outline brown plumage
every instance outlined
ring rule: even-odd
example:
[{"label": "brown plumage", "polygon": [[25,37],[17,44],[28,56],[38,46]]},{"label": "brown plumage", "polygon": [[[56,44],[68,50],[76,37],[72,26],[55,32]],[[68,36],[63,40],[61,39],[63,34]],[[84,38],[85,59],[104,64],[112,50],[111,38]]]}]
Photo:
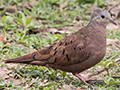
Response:
[{"label": "brown plumage", "polygon": [[30,54],[20,57],[13,59],[7,60],[4,62],[9,63],[25,63],[30,64],[43,66],[50,67],[54,69],[59,69],[64,71],[71,72],[76,76],[82,80],[86,83],[86,82],[88,79],[83,78],[78,74],[81,72],[93,66],[98,63],[102,60],[106,53],[106,27],[109,22],[111,22],[115,24],[116,26],[116,24],[111,18],[109,12],[105,11],[107,10],[102,9],[98,8],[100,9],[95,10],[88,25],[75,33],[60,40],[51,45],[52,46],[46,47]]}]

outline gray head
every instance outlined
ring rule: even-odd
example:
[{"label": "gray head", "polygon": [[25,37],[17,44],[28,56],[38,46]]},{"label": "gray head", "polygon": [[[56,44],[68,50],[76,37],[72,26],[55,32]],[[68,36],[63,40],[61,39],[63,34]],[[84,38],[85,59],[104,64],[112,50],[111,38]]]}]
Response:
[{"label": "gray head", "polygon": [[108,23],[112,23],[116,25],[117,25],[116,22],[115,23],[111,17],[109,12],[103,9],[99,8],[100,9],[96,9],[92,15],[90,22],[94,22],[102,25],[106,27]]}]

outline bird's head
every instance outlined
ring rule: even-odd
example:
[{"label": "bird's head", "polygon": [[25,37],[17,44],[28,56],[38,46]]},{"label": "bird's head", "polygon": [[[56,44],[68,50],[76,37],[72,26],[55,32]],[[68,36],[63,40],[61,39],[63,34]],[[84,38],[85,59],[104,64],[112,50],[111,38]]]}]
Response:
[{"label": "bird's head", "polygon": [[111,16],[109,12],[103,9],[99,8],[97,9],[96,9],[92,15],[90,22],[94,22],[102,25],[106,27],[108,23],[112,23],[116,25],[117,25],[115,21],[111,18]]}]

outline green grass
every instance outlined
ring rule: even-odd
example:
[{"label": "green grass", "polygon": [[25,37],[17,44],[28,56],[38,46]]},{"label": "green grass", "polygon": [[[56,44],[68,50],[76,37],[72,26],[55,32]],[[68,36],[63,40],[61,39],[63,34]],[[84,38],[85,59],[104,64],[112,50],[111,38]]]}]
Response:
[{"label": "green grass", "polygon": [[[43,47],[49,46],[51,44],[61,39],[66,36],[66,33],[62,34],[53,34],[46,32],[46,34],[42,34],[43,30],[47,28],[56,28],[65,26],[69,26],[77,24],[76,16],[80,16],[82,21],[81,25],[85,26],[87,24],[86,21],[88,22],[90,18],[91,12],[87,9],[90,7],[95,3],[94,0],[91,0],[91,2],[88,2],[88,0],[67,0],[69,1],[63,0],[36,0],[37,3],[33,8],[29,7],[29,9],[20,7],[27,2],[25,1],[27,0],[3,0],[5,1],[0,1],[0,5],[8,6],[12,5],[17,5],[18,9],[14,14],[6,12],[6,10],[1,10],[0,13],[2,19],[0,22],[0,34],[3,33],[5,37],[10,43],[4,45],[0,40],[0,68],[5,67],[7,68],[7,64],[4,64],[2,60],[5,59],[15,58],[26,54],[35,51],[32,49],[37,49],[37,50]],[[2,77],[0,77],[0,89],[7,89],[14,90],[12,89],[21,90],[27,89],[32,90],[56,90],[59,88],[63,89],[64,84],[65,85],[72,85],[78,88],[79,87],[83,87],[84,85],[85,84],[78,79],[75,79],[69,75],[62,71],[58,70],[56,71],[50,68],[48,68],[41,66],[40,67],[33,65],[22,65],[18,64],[16,68],[8,68],[9,71],[10,69],[9,75],[11,75],[15,77],[15,79],[20,79],[24,81],[21,84],[17,85],[11,80],[10,79],[7,83]],[[96,89],[101,90],[119,90],[120,80],[120,78],[113,78],[114,75],[119,76],[120,74],[120,65],[118,65],[115,61],[115,59],[120,57],[120,53],[116,53],[116,49],[112,48],[113,55],[112,56],[108,54],[101,62],[94,67],[94,71],[97,71],[98,67],[102,67],[109,73],[105,76],[101,76],[105,82],[105,84],[100,84],[92,86],[86,86],[87,90],[92,90]],[[108,30],[107,34],[107,38],[114,39],[116,38],[120,40],[120,31],[113,33],[113,30]],[[106,5],[105,0],[104,1],[100,0],[97,0],[97,6],[103,7]],[[28,33],[32,30],[37,30],[35,29],[40,29],[39,33],[34,34],[34,33],[30,34]],[[22,44],[25,46],[19,47],[21,46],[14,45],[14,43],[18,44]],[[26,1],[32,2],[32,0],[28,0]],[[13,34],[11,35],[10,33],[12,30]],[[81,4],[80,1],[84,1]],[[114,72],[115,74],[111,73]],[[8,84],[9,81],[10,84]]]}]

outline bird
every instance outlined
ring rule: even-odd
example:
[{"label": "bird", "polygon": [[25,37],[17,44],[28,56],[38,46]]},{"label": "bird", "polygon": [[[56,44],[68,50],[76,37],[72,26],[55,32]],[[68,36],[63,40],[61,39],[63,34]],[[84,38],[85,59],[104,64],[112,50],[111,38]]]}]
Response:
[{"label": "bird", "polygon": [[56,70],[58,69],[66,72],[70,72],[78,78],[82,80],[86,85],[88,80],[90,80],[89,78],[85,78],[80,75],[81,72],[95,65],[101,61],[104,57],[106,53],[106,26],[110,23],[117,25],[117,23],[112,19],[110,14],[107,10],[100,8],[99,8],[94,11],[88,24],[89,25],[87,25],[76,32],[70,35],[59,40],[47,47],[45,47],[32,53],[16,58],[7,60],[5,60],[5,63],[20,63],[36,65],[40,66],[44,66],[55,69]]}]

